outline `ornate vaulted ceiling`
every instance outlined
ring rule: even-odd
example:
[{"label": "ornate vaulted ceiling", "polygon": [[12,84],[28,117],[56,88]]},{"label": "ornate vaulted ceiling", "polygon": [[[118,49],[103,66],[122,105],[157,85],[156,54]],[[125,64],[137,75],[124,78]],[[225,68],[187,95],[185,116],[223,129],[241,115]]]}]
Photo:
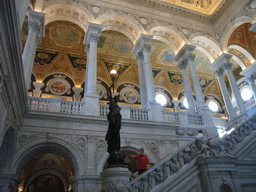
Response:
[{"label": "ornate vaulted ceiling", "polygon": [[[219,57],[222,52],[216,43],[200,33],[198,36],[190,37],[189,34],[198,32],[186,28],[180,27],[175,28],[171,25],[164,25],[157,20],[150,24],[151,21],[143,17],[136,18],[124,12],[112,10],[94,5],[89,5],[87,1],[83,0],[80,1],[48,0],[41,2],[41,10],[46,14],[45,38],[43,37],[40,44],[37,49],[33,71],[32,81],[42,82],[45,84],[43,88],[43,96],[46,97],[53,94],[62,98],[71,100],[74,93],[72,87],[79,87],[84,88],[84,82],[86,71],[87,56],[83,42],[88,22],[95,20],[103,26],[103,30],[99,39],[97,50],[97,93],[102,95],[100,101],[107,101],[107,96],[106,91],[111,84],[110,70],[114,68],[118,71],[118,76],[116,80],[115,87],[119,92],[130,89],[134,90],[133,94],[137,99],[129,103],[134,104],[140,104],[139,89],[139,79],[137,63],[134,55],[131,51],[140,33],[145,33],[153,36],[151,52],[150,53],[155,86],[157,91],[164,91],[170,99],[180,99],[180,93],[184,91],[182,77],[173,58],[185,43],[191,43],[197,47],[193,53],[195,56],[194,64],[198,72],[200,83],[205,96],[210,95],[214,95],[221,100],[222,96],[216,79],[212,71],[209,67],[213,61]],[[199,15],[209,15],[206,17],[214,17],[227,7],[233,0],[225,0],[221,1],[213,0],[185,0],[153,1],[123,0],[122,2],[133,1],[133,8],[135,3],[150,5],[156,8],[164,4],[169,6],[163,7],[163,10],[167,8],[175,12],[186,15],[188,12],[196,17]],[[254,34],[250,32],[249,39],[243,39],[248,32],[250,25],[245,24],[239,27],[230,37],[227,51],[236,57],[232,60],[236,68],[240,65],[242,68],[250,65],[251,61],[249,55],[255,55],[253,44],[254,40]],[[68,87],[64,94],[60,93],[56,94],[51,89],[51,79],[57,79]],[[27,31],[27,22],[25,22],[22,33],[23,35],[23,44],[25,44]],[[38,7],[40,3],[35,0],[32,6]],[[79,10],[77,5],[81,5],[84,9]],[[239,36],[242,30],[244,37]],[[83,91],[80,96],[83,97]],[[242,50],[236,46],[243,48]]]}]

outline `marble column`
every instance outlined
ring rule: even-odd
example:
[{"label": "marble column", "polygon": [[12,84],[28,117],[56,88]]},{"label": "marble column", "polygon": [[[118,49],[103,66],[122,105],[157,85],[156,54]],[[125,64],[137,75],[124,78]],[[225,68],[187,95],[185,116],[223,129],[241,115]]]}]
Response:
[{"label": "marble column", "polygon": [[234,76],[232,70],[232,68],[233,64],[229,62],[225,63],[227,64],[224,64],[224,68],[227,74],[230,84],[231,88],[233,93],[239,109],[240,110],[240,114],[244,113],[246,109],[244,105],[244,102],[242,98],[238,87]]},{"label": "marble column", "polygon": [[136,60],[138,65],[138,69],[140,80],[139,78],[140,90],[141,104],[143,108],[147,105],[148,101],[147,95],[146,82],[144,74],[145,69],[144,71],[143,60],[143,55],[142,53],[138,53],[136,56]]},{"label": "marble column", "polygon": [[256,90],[255,79],[255,75],[253,74],[251,75],[249,75],[246,79],[248,83],[251,87],[254,97],[255,102],[256,100]]},{"label": "marble column", "polygon": [[197,73],[197,72],[194,65],[194,57],[196,56],[192,55],[189,55],[187,58],[188,62],[189,70],[190,68],[190,73],[192,80],[194,88],[195,95],[196,97],[196,101],[199,109],[204,108],[206,106],[204,100],[204,98],[202,90]]},{"label": "marble column", "polygon": [[31,75],[35,57],[36,49],[38,45],[40,42],[40,38],[43,37],[44,37],[45,26],[44,25],[45,15],[46,14],[37,12],[31,11],[29,11],[28,22],[28,35],[25,47],[23,53],[22,57],[24,70],[25,84],[27,89],[29,88],[30,80]]},{"label": "marble column", "polygon": [[142,100],[145,105],[145,99],[147,102],[145,108],[149,109],[149,120],[162,121],[163,119],[161,108],[161,105],[156,102],[155,97],[155,89],[153,76],[151,60],[150,59],[151,39],[152,41],[153,36],[142,34],[141,34],[138,39],[132,51],[136,56],[137,59],[139,59],[139,63],[138,64],[140,65],[139,72],[140,86],[142,86],[142,89],[143,93],[146,92],[146,97],[142,98],[141,96],[141,102]]},{"label": "marble column", "polygon": [[33,96],[36,97],[40,97],[42,92],[41,89],[44,85],[44,83],[38,82],[33,82],[33,84],[35,88],[33,91]]},{"label": "marble column", "polygon": [[19,17],[20,30],[22,29],[23,25],[27,10],[28,10],[28,7],[30,0],[16,0],[16,7]]},{"label": "marble column", "polygon": [[189,107],[189,111],[190,113],[194,113],[195,111],[195,105],[193,97],[192,90],[190,85],[189,78],[187,72],[187,68],[188,62],[189,61],[185,60],[179,63],[177,67],[180,69],[182,76],[183,82],[185,93],[188,103]]},{"label": "marble column", "polygon": [[225,104],[228,115],[230,120],[234,119],[236,117],[234,109],[230,98],[229,93],[224,80],[223,76],[224,70],[221,68],[220,68],[215,71],[215,75],[216,75],[219,82],[220,87],[222,94]]},{"label": "marble column", "polygon": [[97,43],[101,33],[102,27],[102,25],[92,23],[88,23],[87,30],[84,42],[87,46],[87,58],[86,71],[85,92],[83,102],[85,102],[85,106],[84,111],[85,115],[90,115],[99,116],[100,114],[99,101],[99,97],[96,93],[97,72]]},{"label": "marble column", "polygon": [[155,89],[153,76],[152,69],[152,65],[150,59],[150,55],[151,45],[147,44],[145,44],[142,49],[143,54],[144,58],[144,63],[145,79],[147,90],[148,103],[149,102],[155,102]]}]

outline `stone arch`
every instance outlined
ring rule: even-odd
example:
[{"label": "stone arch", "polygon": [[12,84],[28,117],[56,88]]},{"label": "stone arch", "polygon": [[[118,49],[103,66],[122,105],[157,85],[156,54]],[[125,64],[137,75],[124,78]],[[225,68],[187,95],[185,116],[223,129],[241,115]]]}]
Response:
[{"label": "stone arch", "polygon": [[170,26],[167,27],[163,25],[159,25],[156,24],[152,25],[151,25],[147,28],[148,34],[154,36],[153,39],[156,39],[163,42],[172,48],[175,53],[176,54],[182,47],[185,43],[188,43],[188,41],[186,37],[180,32],[177,29]]},{"label": "stone arch", "polygon": [[95,19],[91,12],[85,8],[81,9],[82,8],[72,5],[60,4],[57,4],[49,6],[43,10],[43,13],[45,13],[45,24],[51,23],[51,22],[59,20],[64,20],[69,21],[78,25],[79,26],[86,32],[88,22],[94,22]]},{"label": "stone arch", "polygon": [[220,43],[222,47],[223,52],[225,52],[226,53],[228,49],[228,42],[230,37],[235,30],[236,28],[245,23],[249,23],[254,24],[256,22],[255,19],[252,18],[247,16],[243,16],[241,17],[240,17],[229,23],[224,30],[224,31],[220,40]]},{"label": "stone arch", "polygon": [[200,34],[192,34],[189,39],[192,45],[198,46],[197,47],[197,49],[204,53],[209,59],[212,62],[218,58],[222,53],[222,51],[220,45],[216,40],[209,36],[203,36]]},{"label": "stone arch", "polygon": [[28,191],[28,184],[30,184],[33,180],[34,179],[39,176],[48,173],[46,174],[50,174],[56,176],[63,182],[65,189],[65,191],[68,191],[69,187],[69,185],[67,181],[63,175],[59,172],[58,172],[55,170],[51,170],[45,169],[47,170],[41,170],[30,176],[29,177],[27,180],[27,183],[26,181],[24,188],[23,186],[24,191]]},{"label": "stone arch", "polygon": [[132,17],[124,15],[112,13],[104,13],[98,17],[96,22],[102,25],[103,25],[103,27],[102,31],[111,30],[117,31],[124,34],[125,35],[132,41],[133,45],[135,44],[137,39],[141,33],[145,33],[145,32],[142,25],[135,19]]},{"label": "stone arch", "polygon": [[18,175],[21,171],[23,167],[28,161],[28,160],[34,156],[39,155],[37,154],[52,153],[58,155],[64,158],[69,164],[71,168],[73,175],[83,175],[85,171],[85,166],[81,159],[80,160],[79,154],[75,148],[75,147],[71,145],[67,142],[63,140],[55,138],[53,138],[48,141],[45,139],[38,139],[23,146],[14,156],[14,160],[13,160],[11,172]]},{"label": "stone arch", "polygon": [[[249,66],[249,65],[249,61],[251,65],[254,61],[255,61],[253,57],[247,50],[240,46],[236,45],[230,45],[228,48],[228,53],[229,53],[233,55],[233,59],[239,64],[242,69],[243,70]],[[244,61],[243,62],[243,58],[241,58],[237,55],[234,55],[232,52],[230,53],[230,49],[234,49],[238,51],[244,56],[245,56],[248,61],[248,62]]]}]

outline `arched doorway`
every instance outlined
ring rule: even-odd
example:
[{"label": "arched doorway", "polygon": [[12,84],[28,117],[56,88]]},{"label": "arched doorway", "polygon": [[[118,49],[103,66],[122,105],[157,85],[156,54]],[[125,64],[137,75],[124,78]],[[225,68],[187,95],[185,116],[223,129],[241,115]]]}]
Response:
[{"label": "arched doorway", "polygon": [[54,143],[42,143],[31,147],[34,149],[23,152],[22,157],[17,166],[16,173],[21,178],[21,182],[19,186],[19,190],[25,192],[68,192],[71,190],[72,186],[70,182],[72,176],[76,175],[78,168],[75,157],[72,154],[68,149],[58,144]]}]

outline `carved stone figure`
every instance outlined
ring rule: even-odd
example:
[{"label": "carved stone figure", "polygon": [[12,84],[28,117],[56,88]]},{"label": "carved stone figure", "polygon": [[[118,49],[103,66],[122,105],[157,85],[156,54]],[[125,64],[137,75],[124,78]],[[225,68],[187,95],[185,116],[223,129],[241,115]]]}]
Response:
[{"label": "carved stone figure", "polygon": [[172,174],[178,171],[181,167],[181,166],[177,159],[177,156],[173,156],[175,157],[172,157],[170,162],[169,163],[170,168],[171,172],[171,174]]},{"label": "carved stone figure", "polygon": [[165,178],[164,175],[163,170],[159,167],[157,168],[156,168],[153,174],[155,178],[156,185],[157,185],[162,182],[163,182]]},{"label": "carved stone figure", "polygon": [[190,154],[190,148],[188,147],[186,148],[185,148],[183,157],[184,159],[184,164],[188,163],[192,160]]}]

